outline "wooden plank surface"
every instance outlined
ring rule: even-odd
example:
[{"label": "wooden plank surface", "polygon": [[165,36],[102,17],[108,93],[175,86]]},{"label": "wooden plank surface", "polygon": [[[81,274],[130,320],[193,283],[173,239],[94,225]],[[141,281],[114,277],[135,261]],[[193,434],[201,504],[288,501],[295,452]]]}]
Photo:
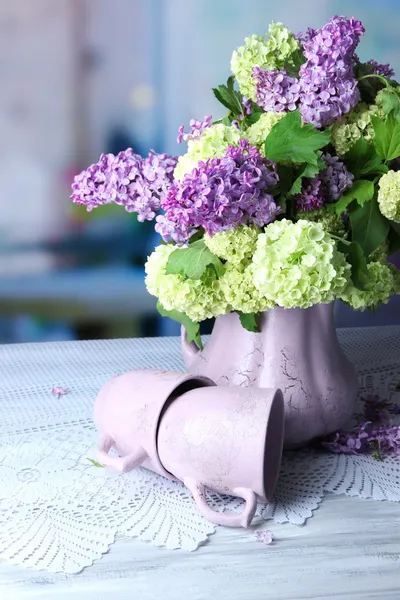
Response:
[{"label": "wooden plank surface", "polygon": [[254,540],[253,532],[220,528],[203,547],[192,553],[165,550],[137,540],[118,540],[104,557],[78,575],[52,574],[28,570],[0,562],[0,600],[203,600],[209,599],[228,600],[364,600],[381,599],[400,600],[400,503],[369,501],[347,497],[327,496],[313,516],[304,526],[267,524],[277,538],[273,545],[265,546]]}]

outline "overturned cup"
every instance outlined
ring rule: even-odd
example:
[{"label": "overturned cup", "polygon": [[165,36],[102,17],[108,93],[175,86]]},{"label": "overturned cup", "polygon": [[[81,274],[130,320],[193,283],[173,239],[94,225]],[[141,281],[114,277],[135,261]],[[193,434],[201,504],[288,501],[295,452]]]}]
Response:
[{"label": "overturned cup", "polygon": [[[284,434],[284,404],[281,390],[229,387],[224,386],[189,390],[165,406],[160,422],[157,442],[159,458],[165,470],[172,474],[189,488],[201,514],[212,522],[223,525],[248,527],[255,514],[258,501],[271,501],[275,489],[281,462]],[[239,514],[216,513],[207,503],[206,488],[219,492],[242,497],[245,502],[243,511]]]}]

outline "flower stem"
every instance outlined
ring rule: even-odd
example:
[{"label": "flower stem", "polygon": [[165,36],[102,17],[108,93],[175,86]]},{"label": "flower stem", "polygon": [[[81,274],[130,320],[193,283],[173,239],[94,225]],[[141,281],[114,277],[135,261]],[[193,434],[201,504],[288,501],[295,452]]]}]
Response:
[{"label": "flower stem", "polygon": [[381,80],[387,88],[391,87],[387,79],[384,77],[380,75],[376,74],[368,74],[358,78],[358,81],[362,81],[362,80],[373,77]]}]

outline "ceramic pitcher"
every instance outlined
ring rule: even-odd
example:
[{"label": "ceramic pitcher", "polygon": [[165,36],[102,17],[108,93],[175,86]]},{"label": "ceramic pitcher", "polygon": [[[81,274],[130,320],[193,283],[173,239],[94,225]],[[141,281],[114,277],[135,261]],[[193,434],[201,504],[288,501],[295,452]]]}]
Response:
[{"label": "ceramic pitcher", "polygon": [[259,333],[251,333],[243,328],[237,314],[233,313],[217,318],[211,337],[201,353],[194,343],[187,343],[184,328],[182,332],[182,344],[183,358],[190,373],[207,376],[220,385],[252,386],[270,388],[281,388],[285,403],[285,448],[304,445],[314,438],[325,435],[343,427],[354,412],[358,386],[357,376],[354,368],[345,355],[339,343],[334,322],[332,304],[319,304],[307,309],[285,309],[278,307],[262,314]]}]

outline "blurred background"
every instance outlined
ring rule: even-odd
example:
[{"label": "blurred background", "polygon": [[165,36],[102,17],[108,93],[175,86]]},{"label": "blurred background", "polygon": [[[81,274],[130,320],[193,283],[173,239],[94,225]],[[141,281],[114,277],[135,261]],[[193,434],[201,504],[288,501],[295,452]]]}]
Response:
[{"label": "blurred background", "polygon": [[[155,300],[145,291],[143,263],[157,241],[151,224],[139,224],[120,207],[106,207],[89,214],[69,201],[70,187],[74,175],[98,159],[101,152],[117,152],[129,147],[145,155],[150,148],[175,154],[181,151],[175,140],[178,126],[206,114],[221,115],[210,88],[227,80],[231,53],[248,34],[265,32],[270,21],[280,21],[296,32],[323,25],[333,14],[355,15],[368,29],[359,49],[360,58],[389,62],[400,75],[400,3],[396,0],[284,0],[246,0],[77,0],[0,0],[0,343],[174,334],[179,328],[155,314]],[[337,321],[340,326],[400,323],[400,305],[394,301],[371,316],[337,307]]]}]

